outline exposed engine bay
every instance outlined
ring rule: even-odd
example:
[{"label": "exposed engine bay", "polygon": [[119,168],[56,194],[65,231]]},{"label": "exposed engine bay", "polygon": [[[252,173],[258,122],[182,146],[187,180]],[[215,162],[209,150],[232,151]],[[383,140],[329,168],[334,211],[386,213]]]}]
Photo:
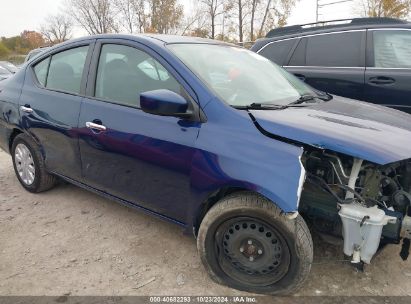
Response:
[{"label": "exposed engine bay", "polygon": [[302,161],[307,173],[306,179],[300,200],[299,211],[315,230],[321,234],[331,235],[344,240],[344,254],[352,257],[352,264],[369,263],[380,246],[387,243],[399,243],[403,240],[403,248],[401,255],[404,260],[408,257],[411,235],[411,159],[381,166],[363,160],[326,151],[311,151],[303,154]]}]

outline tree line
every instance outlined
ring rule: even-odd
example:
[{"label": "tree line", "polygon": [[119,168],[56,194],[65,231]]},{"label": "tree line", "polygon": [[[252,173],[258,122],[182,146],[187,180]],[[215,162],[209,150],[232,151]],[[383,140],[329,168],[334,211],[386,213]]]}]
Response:
[{"label": "tree line", "polygon": [[180,3],[176,0],[69,0],[69,13],[73,20],[90,34],[98,34],[114,32],[175,34],[184,35],[190,35],[232,41],[252,40],[265,34],[265,32],[273,27],[284,25],[291,10],[298,0],[192,0],[189,4],[189,11]]},{"label": "tree line", "polygon": [[[190,7],[185,7],[176,0],[67,0],[60,14],[48,16],[37,31],[25,31],[18,36],[9,38],[2,37],[0,43],[0,58],[5,58],[9,53],[23,54],[34,48],[45,45],[51,45],[62,42],[72,37],[74,26],[79,26],[89,34],[118,33],[151,33],[185,35],[195,36],[234,42],[252,41],[265,35],[270,29],[286,25],[291,9],[300,4],[300,0],[191,0],[185,4]],[[410,14],[411,0],[356,0],[355,6],[361,10],[360,15],[374,17],[384,17],[407,18]]]}]

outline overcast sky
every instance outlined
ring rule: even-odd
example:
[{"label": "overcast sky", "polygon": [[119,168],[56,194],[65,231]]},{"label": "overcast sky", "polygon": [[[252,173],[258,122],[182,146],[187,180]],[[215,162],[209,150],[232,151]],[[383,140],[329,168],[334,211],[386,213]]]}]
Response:
[{"label": "overcast sky", "polygon": [[[57,13],[64,4],[66,0],[0,0],[0,36],[8,37],[18,35],[24,30],[38,30],[44,19],[47,15]],[[316,0],[300,0],[297,5],[293,10],[288,23],[295,24],[314,22],[316,13]],[[321,15],[319,20],[327,20],[353,17],[353,4],[349,2],[339,4],[326,7],[320,10]],[[76,28],[75,32],[75,36],[80,36],[86,34],[80,28]],[[335,2],[335,0],[319,0],[325,3]],[[180,0],[181,3],[188,3],[192,0]]]}]

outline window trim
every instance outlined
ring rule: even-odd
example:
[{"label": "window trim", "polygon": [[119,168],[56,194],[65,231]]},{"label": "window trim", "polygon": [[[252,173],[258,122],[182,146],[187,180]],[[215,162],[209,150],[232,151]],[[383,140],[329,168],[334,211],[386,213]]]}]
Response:
[{"label": "window trim", "polygon": [[101,38],[96,40],[89,68],[89,72],[87,78],[87,86],[85,92],[85,97],[91,100],[107,103],[123,107],[125,107],[141,111],[143,110],[138,107],[119,103],[114,101],[95,96],[95,91],[100,58],[103,45],[108,44],[122,45],[134,48],[147,54],[160,63],[166,70],[180,85],[185,91],[189,98],[188,102],[193,114],[192,120],[203,122],[207,120],[203,112],[200,107],[197,95],[191,87],[177,71],[159,54],[152,49],[139,42],[122,38]]},{"label": "window trim", "polygon": [[[280,42],[292,40],[299,40],[303,37],[292,37],[294,38],[289,38],[281,39],[273,41],[272,41],[266,44],[258,50],[255,52],[258,54],[267,47],[272,44],[274,44]],[[295,44],[291,49],[293,50],[295,46]]]},{"label": "window trim", "polygon": [[328,66],[290,66],[286,65],[288,66],[282,66],[285,68],[310,68],[327,69],[354,69],[363,70],[366,68],[362,67],[342,67],[338,66],[334,67]]},{"label": "window trim", "polygon": [[366,66],[366,70],[404,70],[406,71],[411,70],[411,67],[406,68],[380,67],[375,67],[374,54],[375,54],[374,45],[374,31],[410,31],[411,33],[411,29],[403,28],[379,28],[377,29],[368,29],[367,34],[367,49]]},{"label": "window trim", "polygon": [[[268,43],[258,50],[256,53],[259,53],[263,49],[269,45],[286,40],[296,39],[300,39],[299,43],[293,47],[291,54],[286,62],[289,63],[293,55],[300,43],[304,40],[302,39],[317,36],[322,36],[326,35],[346,33],[355,32],[367,32],[367,29],[359,29],[357,30],[335,31],[332,32],[303,35],[295,37],[276,40]],[[356,67],[349,67],[327,66],[306,66],[308,65],[300,66],[291,66],[285,65],[282,67],[289,67],[300,68],[304,67],[311,68],[331,68],[336,69],[340,68],[353,69],[365,69],[366,65],[366,57],[365,55],[368,38],[366,34],[365,40],[363,36],[361,43],[361,55],[362,53],[361,64],[364,66]],[[305,48],[305,55],[306,57],[307,48]]]},{"label": "window trim", "polygon": [[[46,51],[45,54],[31,63],[28,68],[30,70],[33,83],[38,89],[46,90],[52,92],[60,93],[74,96],[85,97],[86,95],[86,89],[89,70],[92,56],[95,45],[95,40],[89,40],[54,49],[50,52]],[[77,48],[86,46],[90,47],[88,49],[81,80],[80,91],[81,92],[77,93],[61,90],[48,88],[44,86],[39,82],[35,73],[34,68],[37,64],[46,59],[50,58],[47,70],[46,85],[52,58],[54,55]]]},{"label": "window trim", "polygon": [[317,36],[335,34],[351,32],[364,32],[367,30],[365,29],[359,29],[357,30],[353,30],[339,31],[323,33],[312,34],[304,35],[288,38],[281,39],[272,41],[264,45],[263,47],[256,51],[256,53],[258,53],[263,49],[269,45],[277,42],[294,39],[301,39],[303,38]]}]

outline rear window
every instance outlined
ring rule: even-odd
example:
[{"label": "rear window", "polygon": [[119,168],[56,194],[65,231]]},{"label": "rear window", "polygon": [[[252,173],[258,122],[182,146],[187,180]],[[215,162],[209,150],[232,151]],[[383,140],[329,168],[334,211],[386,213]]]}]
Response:
[{"label": "rear window", "polygon": [[284,65],[287,58],[298,39],[288,39],[290,40],[285,40],[271,43],[271,44],[266,45],[259,53],[259,54],[276,63],[279,65]]},{"label": "rear window", "polygon": [[362,44],[364,35],[364,31],[360,31],[356,32],[345,32],[312,36],[308,37],[306,48],[306,65],[309,66],[342,67],[361,67],[363,55],[362,52]]}]

